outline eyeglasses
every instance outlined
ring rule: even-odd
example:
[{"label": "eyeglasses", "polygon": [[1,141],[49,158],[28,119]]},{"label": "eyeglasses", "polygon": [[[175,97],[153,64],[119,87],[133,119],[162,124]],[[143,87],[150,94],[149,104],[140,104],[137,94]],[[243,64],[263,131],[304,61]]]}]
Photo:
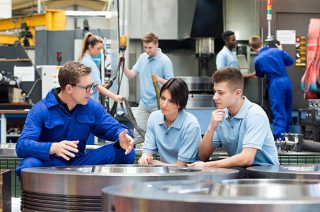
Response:
[{"label": "eyeglasses", "polygon": [[86,89],[84,90],[88,93],[97,85],[93,83],[88,86],[85,86],[73,84],[70,85],[74,86],[79,87],[83,89]]}]

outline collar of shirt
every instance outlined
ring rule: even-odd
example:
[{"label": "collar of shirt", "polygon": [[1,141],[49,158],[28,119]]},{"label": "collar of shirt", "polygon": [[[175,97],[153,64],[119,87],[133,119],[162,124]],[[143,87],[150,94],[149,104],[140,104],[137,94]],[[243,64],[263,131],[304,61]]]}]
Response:
[{"label": "collar of shirt", "polygon": [[48,107],[48,108],[53,107],[60,104],[61,105],[69,112],[71,113],[73,112],[75,108],[71,111],[69,111],[67,104],[61,101],[60,96],[59,98],[58,94],[61,90],[61,88],[55,88],[51,90],[48,94],[46,99],[46,103]]},{"label": "collar of shirt", "polygon": [[158,48],[157,51],[156,55],[152,57],[148,57],[149,62],[150,61],[155,60],[159,60],[161,56],[162,52],[160,48]]},{"label": "collar of shirt", "polygon": [[232,53],[232,49],[231,51],[227,46],[222,47],[226,50],[224,51],[227,51],[231,53]]},{"label": "collar of shirt", "polygon": [[89,55],[90,54],[84,53],[83,57],[93,58]]},{"label": "collar of shirt", "polygon": [[265,51],[269,49],[270,49],[270,48],[266,46],[266,47],[261,48],[258,53],[264,52]]},{"label": "collar of shirt", "polygon": [[[177,129],[181,129],[181,127],[182,127],[185,114],[185,111],[183,110],[179,112],[178,115],[175,120],[170,127],[176,128]],[[159,119],[158,124],[161,125],[165,125],[166,127],[164,119],[164,116],[161,112],[161,118],[157,119],[158,121]]]},{"label": "collar of shirt", "polygon": [[55,93],[58,94],[61,90],[60,88],[56,88],[54,89],[53,89],[48,93],[46,99],[45,97],[46,103],[46,104],[48,107],[49,108],[57,105],[60,104],[57,99],[55,95]]},{"label": "collar of shirt", "polygon": [[252,104],[245,96],[243,96],[244,100],[244,101],[240,109],[237,114],[233,117],[230,116],[228,111],[226,108],[226,112],[225,119],[230,119],[234,118],[239,119],[243,119],[246,115],[249,109]]},{"label": "collar of shirt", "polygon": [[90,54],[84,53],[83,57],[81,58],[85,60],[94,62],[93,58],[91,57],[93,56],[88,55]]}]

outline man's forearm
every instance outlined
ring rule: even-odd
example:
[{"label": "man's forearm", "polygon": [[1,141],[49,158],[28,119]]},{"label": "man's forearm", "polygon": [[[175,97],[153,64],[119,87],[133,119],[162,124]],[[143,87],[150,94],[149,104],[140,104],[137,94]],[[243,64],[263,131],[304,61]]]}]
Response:
[{"label": "man's forearm", "polygon": [[162,85],[166,83],[168,80],[162,78],[158,76],[157,81],[158,79],[158,83],[159,81]]},{"label": "man's forearm", "polygon": [[105,88],[101,85],[97,85],[96,87],[99,92],[103,95],[108,97],[112,99],[115,99],[116,98],[116,94],[112,93],[112,92]]},{"label": "man's forearm", "polygon": [[169,166],[186,166],[187,164],[188,163],[184,162],[177,160],[178,161],[174,164],[171,164],[159,161],[160,160],[153,160],[153,165]]},{"label": "man's forearm", "polygon": [[124,68],[124,72],[126,76],[130,79],[132,79],[136,76],[136,72],[132,70],[130,70],[126,65]]},{"label": "man's forearm", "polygon": [[210,164],[211,162],[210,166],[220,168],[240,167],[247,167],[252,165],[256,153],[256,149],[252,148],[247,148],[240,153],[235,155],[221,160],[209,162]]},{"label": "man's forearm", "polygon": [[243,158],[238,155],[234,155],[234,156],[220,160],[209,162],[210,164],[211,162],[210,167],[223,168],[240,167],[248,167],[244,164],[243,159]]},{"label": "man's forearm", "polygon": [[199,146],[199,159],[202,161],[207,161],[213,153],[214,149],[212,145],[213,136],[214,132],[214,130],[209,124],[209,126]]}]

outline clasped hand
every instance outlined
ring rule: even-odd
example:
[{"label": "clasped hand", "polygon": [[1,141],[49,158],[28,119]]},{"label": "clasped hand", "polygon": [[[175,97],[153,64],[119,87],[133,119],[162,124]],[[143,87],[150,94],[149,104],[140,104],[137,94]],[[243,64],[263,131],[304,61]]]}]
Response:
[{"label": "clasped hand", "polygon": [[50,150],[50,154],[54,154],[68,161],[71,159],[69,158],[74,158],[75,156],[74,152],[75,153],[78,153],[78,146],[79,140],[72,141],[64,140],[63,141],[55,143],[52,144]]}]

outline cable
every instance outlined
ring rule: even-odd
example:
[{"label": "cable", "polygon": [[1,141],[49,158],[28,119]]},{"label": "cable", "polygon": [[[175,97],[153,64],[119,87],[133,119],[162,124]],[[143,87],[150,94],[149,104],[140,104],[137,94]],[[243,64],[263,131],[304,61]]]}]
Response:
[{"label": "cable", "polygon": [[38,82],[39,80],[40,82],[41,78],[38,78],[33,84],[29,92],[26,96],[26,98],[29,98],[30,94],[31,94],[35,86]]}]

